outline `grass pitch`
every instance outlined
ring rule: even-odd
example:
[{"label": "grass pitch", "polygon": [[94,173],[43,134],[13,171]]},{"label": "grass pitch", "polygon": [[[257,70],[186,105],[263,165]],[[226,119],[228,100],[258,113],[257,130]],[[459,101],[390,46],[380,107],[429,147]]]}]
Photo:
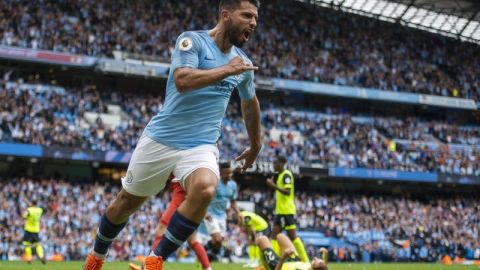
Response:
[{"label": "grass pitch", "polygon": [[[328,265],[330,270],[480,270],[480,266],[453,265],[447,266],[439,264],[333,264]],[[81,270],[83,262],[64,262],[58,263],[50,262],[46,265],[42,265],[39,261],[35,261],[30,265],[23,262],[12,262],[0,261],[0,270]],[[164,266],[164,270],[198,270],[197,264],[166,263]],[[212,266],[213,270],[250,270],[247,268],[242,268],[242,264],[213,264]],[[127,262],[114,262],[112,263],[106,263],[103,268],[103,270],[129,270]]]}]

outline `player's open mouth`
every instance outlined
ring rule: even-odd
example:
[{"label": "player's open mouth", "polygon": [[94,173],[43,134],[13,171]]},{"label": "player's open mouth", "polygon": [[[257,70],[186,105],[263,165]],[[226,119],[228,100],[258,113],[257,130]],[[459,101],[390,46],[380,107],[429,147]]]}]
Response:
[{"label": "player's open mouth", "polygon": [[248,42],[251,32],[250,31],[246,31],[245,33],[244,31],[244,37]]}]

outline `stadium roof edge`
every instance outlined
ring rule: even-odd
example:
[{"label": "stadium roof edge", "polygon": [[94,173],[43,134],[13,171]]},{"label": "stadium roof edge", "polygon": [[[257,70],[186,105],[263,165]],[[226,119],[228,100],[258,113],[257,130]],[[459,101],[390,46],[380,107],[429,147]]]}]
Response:
[{"label": "stadium roof edge", "polygon": [[480,1],[470,0],[458,0],[454,1],[446,0],[298,0],[296,1],[304,2],[357,14],[391,22],[398,22],[409,27],[420,29],[450,37],[455,38],[474,43],[480,44]]}]

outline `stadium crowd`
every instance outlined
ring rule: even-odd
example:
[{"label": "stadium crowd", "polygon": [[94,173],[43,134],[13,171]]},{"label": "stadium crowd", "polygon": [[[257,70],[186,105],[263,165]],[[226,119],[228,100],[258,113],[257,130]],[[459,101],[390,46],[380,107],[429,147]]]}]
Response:
[{"label": "stadium crowd", "polygon": [[[478,198],[457,197],[446,199],[437,198],[426,201],[404,197],[392,197],[357,195],[334,195],[299,193],[296,198],[298,226],[300,230],[316,231],[337,240],[329,248],[331,261],[364,261],[366,252],[370,261],[438,261],[444,255],[473,259],[480,259],[480,211]],[[42,229],[40,235],[47,256],[60,255],[66,260],[79,260],[87,255],[94,239],[95,228],[108,203],[119,190],[119,183],[94,184],[88,183],[75,183],[54,179],[35,181],[25,178],[2,178],[0,188],[0,260],[13,259],[20,259],[22,255],[23,220],[21,216],[31,199],[37,199],[46,211],[42,219]],[[126,229],[119,235],[109,254],[110,260],[132,260],[138,255],[148,254],[154,230],[161,213],[170,199],[168,191],[152,198],[130,219]],[[241,189],[239,200],[249,200],[255,202],[257,212],[272,221],[274,201],[272,192]],[[229,233],[224,244],[226,253],[238,257],[245,256],[246,239],[232,217],[229,221]],[[193,256],[186,250],[182,250],[176,257]],[[308,252],[315,253],[318,249],[307,245]]]},{"label": "stadium crowd", "polygon": [[[319,231],[330,237],[347,240],[342,245],[333,245],[329,247],[331,261],[363,261],[366,250],[370,261],[439,261],[443,255],[448,255],[452,258],[459,256],[463,258],[480,258],[480,210],[478,198],[466,198],[462,197],[446,198],[430,198],[424,201],[406,196],[401,197],[352,194],[330,195],[303,192],[296,196],[297,214],[298,227],[302,230]],[[239,196],[239,200],[255,201],[256,211],[273,221],[274,198],[272,193],[256,190],[243,190]]]},{"label": "stadium crowd", "polygon": [[[480,151],[478,147],[480,139],[480,126],[461,127],[437,120],[423,120],[417,117],[401,119],[375,116],[353,116],[346,113],[340,114],[330,108],[315,112],[297,111],[268,105],[262,110],[263,140],[264,148],[259,157],[260,161],[270,161],[274,155],[281,154],[287,156],[291,164],[318,164],[328,167],[387,169],[407,171],[437,172],[467,175],[480,175]],[[93,86],[86,86],[82,89],[58,90],[39,88],[35,85],[29,85],[0,83],[0,141],[40,144],[47,146],[62,146],[83,149],[132,151],[145,125],[162,107],[162,98],[111,91],[100,91]],[[238,104],[234,102],[229,107],[222,125],[221,137],[218,143],[221,157],[226,160],[234,158],[248,142],[248,137],[239,112]],[[107,113],[109,104],[117,104],[127,116],[116,126],[105,125],[101,117],[88,121],[85,116],[86,112]],[[463,143],[463,148],[450,148],[447,143]]]},{"label": "stadium crowd", "polygon": [[[257,75],[267,77],[277,77],[353,86],[360,86],[392,91],[403,91],[473,99],[478,101],[480,96],[479,58],[470,56],[478,54],[478,45],[471,44],[390,23],[292,1],[264,1],[260,14],[260,21],[252,42],[246,45],[246,51],[260,68]],[[101,1],[85,0],[43,2],[45,1],[1,0],[0,5],[0,44],[38,49],[43,49],[96,56],[112,56],[114,51],[118,51],[157,56],[165,61],[170,57],[175,39],[182,31],[211,28],[217,17],[217,7],[206,0],[170,1]]]}]

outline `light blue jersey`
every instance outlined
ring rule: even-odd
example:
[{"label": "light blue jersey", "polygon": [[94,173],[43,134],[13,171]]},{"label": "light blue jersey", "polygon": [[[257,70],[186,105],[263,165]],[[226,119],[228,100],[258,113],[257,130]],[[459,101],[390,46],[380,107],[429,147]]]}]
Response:
[{"label": "light blue jersey", "polygon": [[229,207],[230,209],[230,202],[237,199],[238,194],[237,193],[237,186],[236,181],[230,180],[225,184],[221,179],[218,183],[216,194],[214,198],[211,202],[209,206],[208,211],[213,217],[217,218],[222,219],[226,218],[226,212]]},{"label": "light blue jersey", "polygon": [[191,31],[182,33],[177,40],[174,51],[166,88],[166,96],[164,105],[161,111],[150,121],[145,130],[147,136],[160,143],[178,149],[187,149],[202,145],[215,145],[220,133],[221,121],[224,116],[230,96],[234,89],[238,89],[241,100],[251,100],[255,95],[253,71],[247,71],[237,76],[230,76],[221,81],[203,88],[180,93],[176,87],[173,76],[174,72],[177,68],[186,67],[206,70],[225,65],[237,55],[251,64],[250,60],[243,51],[233,45],[231,51],[226,54],[222,53],[214,41],[206,31]]}]

